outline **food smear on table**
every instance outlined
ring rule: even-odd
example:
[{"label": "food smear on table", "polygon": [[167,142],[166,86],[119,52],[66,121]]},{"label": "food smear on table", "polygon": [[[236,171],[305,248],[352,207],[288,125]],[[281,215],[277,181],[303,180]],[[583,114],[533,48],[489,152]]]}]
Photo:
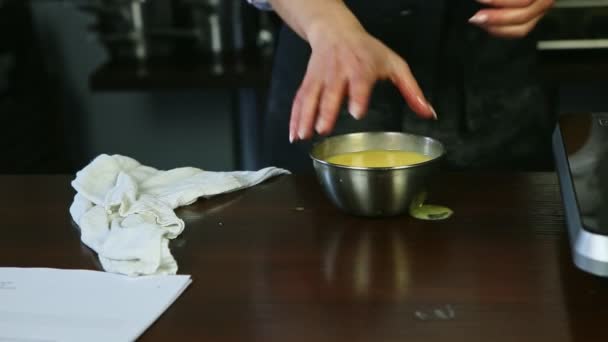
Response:
[{"label": "food smear on table", "polygon": [[453,215],[453,210],[444,206],[428,204],[425,203],[427,196],[426,192],[421,192],[415,197],[410,206],[409,212],[411,216],[417,219],[434,221],[439,220],[443,220],[447,219]]},{"label": "food smear on table", "polygon": [[353,152],[338,154],[327,158],[327,162],[334,164],[354,167],[377,168],[397,167],[418,164],[432,159],[429,156],[416,152],[396,150],[367,150],[365,151]]}]

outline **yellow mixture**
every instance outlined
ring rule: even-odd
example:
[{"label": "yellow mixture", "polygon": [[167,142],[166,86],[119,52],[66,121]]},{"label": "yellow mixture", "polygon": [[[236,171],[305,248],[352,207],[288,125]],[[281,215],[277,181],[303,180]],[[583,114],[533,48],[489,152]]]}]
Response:
[{"label": "yellow mixture", "polygon": [[364,151],[340,154],[327,158],[327,161],[331,163],[340,165],[358,167],[380,168],[387,167],[395,167],[416,164],[430,160],[431,157],[416,152],[389,150],[370,150]]},{"label": "yellow mixture", "polygon": [[[406,166],[421,163],[429,160],[432,158],[420,153],[407,151],[385,150],[368,150],[366,151],[356,152],[340,154],[327,158],[327,161],[334,164],[357,167],[377,168]],[[415,218],[422,220],[443,220],[453,216],[453,210],[443,206],[425,204],[426,196],[426,192],[420,192],[412,202],[410,208],[410,215]]]}]

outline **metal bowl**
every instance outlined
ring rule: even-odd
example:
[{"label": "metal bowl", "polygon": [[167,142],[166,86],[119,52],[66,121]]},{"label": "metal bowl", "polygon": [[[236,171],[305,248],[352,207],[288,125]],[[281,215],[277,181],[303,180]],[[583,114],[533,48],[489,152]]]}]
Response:
[{"label": "metal bowl", "polygon": [[[419,193],[425,190],[430,177],[438,170],[441,160],[445,154],[445,147],[438,141],[429,137],[403,133],[389,132],[366,132],[341,135],[328,138],[317,144],[313,148],[310,155],[312,159],[316,173],[324,191],[335,205],[348,213],[359,216],[375,217],[394,216],[408,212],[409,207],[414,197]],[[417,152],[432,157],[428,161],[416,164],[386,168],[370,168],[345,166],[327,162],[327,158],[339,154],[367,150],[397,150]]]}]

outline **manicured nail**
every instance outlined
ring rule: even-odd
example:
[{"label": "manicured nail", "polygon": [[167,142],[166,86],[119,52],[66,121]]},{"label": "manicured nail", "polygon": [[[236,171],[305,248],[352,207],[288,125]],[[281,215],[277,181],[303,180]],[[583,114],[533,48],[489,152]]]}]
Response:
[{"label": "manicured nail", "polygon": [[301,140],[305,140],[306,138],[306,131],[305,133],[304,129],[300,129],[302,130],[299,130],[298,135],[298,139]]},{"label": "manicured nail", "polygon": [[421,97],[417,97],[417,101],[421,104],[429,109],[433,115],[434,120],[438,120],[438,118],[435,110],[431,104],[423,98]]},{"label": "manicured nail", "polygon": [[290,143],[293,143],[294,141],[293,133],[291,131],[289,134],[289,139]]},{"label": "manicured nail", "polygon": [[482,14],[477,13],[479,14],[476,14],[472,17],[469,20],[470,23],[477,24],[482,24],[488,21],[488,15],[486,14],[480,13]]},{"label": "manicured nail", "polygon": [[429,104],[429,107],[433,115],[434,120],[438,120],[438,117],[436,112],[434,108]]},{"label": "manicured nail", "polygon": [[358,120],[362,118],[363,114],[362,111],[363,111],[360,105],[356,103],[351,103],[349,106],[349,111],[352,116],[356,119]]},{"label": "manicured nail", "polygon": [[320,133],[323,127],[324,122],[323,119],[320,118],[317,122],[315,126],[315,131],[316,129],[317,133]]}]

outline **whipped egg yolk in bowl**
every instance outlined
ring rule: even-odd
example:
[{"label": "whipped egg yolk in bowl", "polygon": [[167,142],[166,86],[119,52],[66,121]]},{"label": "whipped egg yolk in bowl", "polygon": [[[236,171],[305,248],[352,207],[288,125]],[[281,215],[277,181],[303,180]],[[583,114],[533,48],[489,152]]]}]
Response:
[{"label": "whipped egg yolk in bowl", "polygon": [[396,132],[366,132],[332,136],[315,144],[310,154],[318,180],[329,199],[339,208],[353,215],[371,217],[383,217],[403,214],[418,206],[414,201],[420,198],[420,194],[426,193],[429,182],[438,175],[441,162],[446,152],[442,143],[430,137]]}]

